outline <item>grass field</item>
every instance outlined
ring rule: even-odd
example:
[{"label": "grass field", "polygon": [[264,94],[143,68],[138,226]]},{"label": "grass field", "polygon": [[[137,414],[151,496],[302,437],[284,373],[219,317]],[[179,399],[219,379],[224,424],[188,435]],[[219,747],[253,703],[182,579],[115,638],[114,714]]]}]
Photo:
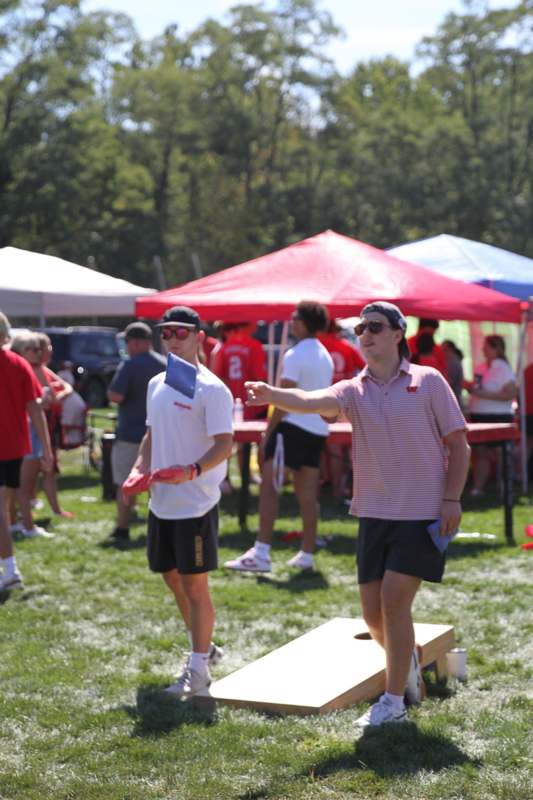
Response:
[{"label": "grass field", "polygon": [[[213,716],[161,698],[161,690],[177,671],[188,643],[171,598],[159,578],[148,571],[144,555],[146,504],[142,501],[130,548],[121,550],[103,542],[113,526],[113,504],[101,502],[97,474],[83,471],[78,454],[71,454],[61,480],[64,506],[76,512],[76,520],[51,523],[56,539],[17,541],[17,555],[27,588],[0,599],[0,799],[9,800],[257,800],[261,798],[334,798],[444,800],[530,800],[533,796],[533,690],[532,553],[504,545],[502,510],[496,505],[467,507],[462,530],[497,533],[497,541],[472,540],[452,544],[444,585],[424,585],[416,601],[415,620],[455,624],[458,641],[468,648],[469,680],[466,684],[431,685],[428,698],[406,725],[360,734],[353,724],[365,706],[318,717],[278,717],[221,707]],[[292,575],[284,564],[295,548],[276,542],[273,554],[275,571],[268,578],[215,572],[211,583],[218,615],[215,639],[227,652],[214,676],[222,676],[334,616],[359,616],[353,555],[357,524],[325,498],[319,532],[333,537],[331,544],[317,556],[317,572],[307,576]],[[222,501],[220,562],[246,548],[254,535],[241,533],[236,520],[236,498]],[[292,493],[284,494],[278,533],[298,526]],[[515,534],[521,542],[525,523],[533,522],[533,509],[525,498],[515,508]],[[250,516],[250,530],[255,530],[257,516]]]}]

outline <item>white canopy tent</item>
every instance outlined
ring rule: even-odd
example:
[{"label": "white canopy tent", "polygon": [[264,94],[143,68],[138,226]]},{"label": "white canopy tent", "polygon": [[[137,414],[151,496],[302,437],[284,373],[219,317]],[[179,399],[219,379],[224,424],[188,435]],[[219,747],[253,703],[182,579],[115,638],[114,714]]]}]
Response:
[{"label": "white canopy tent", "polygon": [[11,247],[0,248],[0,308],[9,318],[24,317],[38,317],[42,326],[51,317],[108,316],[133,316],[137,297],[150,294],[154,291],[53,256],[23,250]]}]

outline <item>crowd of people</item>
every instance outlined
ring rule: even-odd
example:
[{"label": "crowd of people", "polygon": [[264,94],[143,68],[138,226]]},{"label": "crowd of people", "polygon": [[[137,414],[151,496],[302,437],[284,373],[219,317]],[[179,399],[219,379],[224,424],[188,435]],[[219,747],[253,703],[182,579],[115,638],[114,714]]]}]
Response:
[{"label": "crowd of people", "polygon": [[[302,301],[295,309],[290,324],[293,345],[281,356],[279,388],[268,384],[265,351],[248,324],[234,322],[218,325],[218,338],[208,337],[195,310],[181,306],[170,308],[156,326],[163,355],[154,350],[154,331],[142,321],[131,322],[123,333],[128,359],[122,362],[108,388],[108,398],[118,409],[115,441],[112,452],[112,474],[117,490],[116,523],[110,538],[119,545],[130,538],[130,519],[138,492],[150,489],[147,549],[149,567],[172,593],[188,634],[191,650],[183,670],[166,692],[182,700],[210,685],[210,670],[224,654],[213,642],[215,615],[207,577],[218,565],[218,505],[227,475],[227,462],[233,450],[233,424],[237,407],[245,420],[266,419],[266,428],[260,449],[259,531],[251,548],[223,565],[232,572],[271,572],[270,552],[280,490],[290,472],[302,522],[302,546],[288,562],[290,569],[305,570],[314,568],[321,478],[330,480],[334,497],[343,496],[346,464],[351,472],[350,513],[360,518],[357,552],[361,607],[371,635],[386,651],[387,691],[360,721],[363,726],[406,719],[405,699],[418,703],[424,692],[410,609],[422,580],[441,582],[446,558],[426,534],[428,525],[438,520],[442,537],[456,531],[461,515],[460,501],[470,462],[462,400],[465,392],[470,395],[469,410],[471,421],[512,421],[516,382],[505,355],[505,340],[495,334],[484,339],[484,363],[476,368],[473,382],[463,380],[462,353],[451,340],[436,344],[437,320],[421,319],[417,334],[406,340],[407,321],[398,307],[384,301],[366,305],[355,328],[359,348],[344,339],[340,328],[319,302]],[[0,312],[0,591],[23,586],[13,547],[13,533],[32,538],[53,535],[34,523],[33,512],[39,475],[53,515],[65,518],[74,516],[60,504],[57,488],[57,431],[70,403],[79,408],[68,363],[55,374],[49,367],[52,346],[46,334],[23,330],[10,337],[9,320]],[[328,421],[340,418],[350,421],[353,432],[351,456],[327,445]],[[482,494],[495,464],[491,449],[478,447],[473,464],[473,495]]]}]

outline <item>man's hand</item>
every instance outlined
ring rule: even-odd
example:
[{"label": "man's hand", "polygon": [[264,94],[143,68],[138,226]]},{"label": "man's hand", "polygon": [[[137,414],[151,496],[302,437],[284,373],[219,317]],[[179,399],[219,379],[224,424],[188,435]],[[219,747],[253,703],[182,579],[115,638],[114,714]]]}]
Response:
[{"label": "man's hand", "polygon": [[271,401],[271,387],[267,384],[263,382],[252,382],[249,381],[245,382],[246,396],[246,405],[257,406],[268,405]]},{"label": "man's hand", "polygon": [[443,500],[441,505],[440,526],[440,535],[444,536],[448,536],[454,533],[458,529],[462,514],[461,501]]},{"label": "man's hand", "polygon": [[180,484],[192,480],[196,477],[196,470],[195,465],[189,465],[185,466],[181,465],[175,465],[170,467],[157,470],[151,474],[151,480],[168,484]]},{"label": "man's hand", "polygon": [[129,497],[148,490],[151,483],[151,477],[149,473],[140,471],[138,467],[134,466],[131,471],[126,480],[121,486],[123,497],[127,500]]}]

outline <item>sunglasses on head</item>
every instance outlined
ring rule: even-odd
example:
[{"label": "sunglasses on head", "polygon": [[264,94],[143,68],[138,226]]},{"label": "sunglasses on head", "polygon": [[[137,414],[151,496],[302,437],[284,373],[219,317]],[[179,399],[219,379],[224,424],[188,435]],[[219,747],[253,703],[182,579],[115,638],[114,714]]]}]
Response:
[{"label": "sunglasses on head", "polygon": [[359,337],[368,329],[369,332],[373,334],[377,334],[381,332],[384,328],[392,328],[392,326],[387,324],[380,321],[372,320],[367,321],[363,321],[355,325],[354,330],[355,334]]},{"label": "sunglasses on head", "polygon": [[163,340],[167,341],[174,337],[178,340],[182,341],[186,339],[193,330],[194,329],[183,327],[163,327],[161,330],[161,336]]}]

